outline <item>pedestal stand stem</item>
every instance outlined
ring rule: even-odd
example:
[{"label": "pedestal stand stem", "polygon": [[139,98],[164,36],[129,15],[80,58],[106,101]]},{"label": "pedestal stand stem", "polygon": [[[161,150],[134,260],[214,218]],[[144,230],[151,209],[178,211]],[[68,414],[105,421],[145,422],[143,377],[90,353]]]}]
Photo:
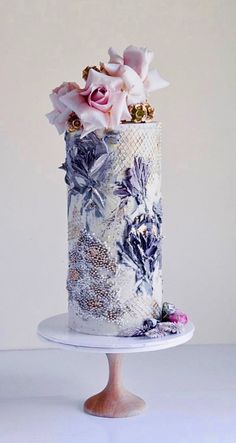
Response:
[{"label": "pedestal stand stem", "polygon": [[103,417],[117,418],[126,417],[139,414],[142,412],[145,407],[145,402],[140,398],[129,392],[123,387],[121,370],[122,362],[122,355],[113,353],[112,354],[106,353],[109,366],[109,373],[108,382],[104,390],[85,401],[84,408],[86,413]]},{"label": "pedestal stand stem", "polygon": [[106,354],[108,360],[109,370],[109,375],[108,382],[106,388],[115,393],[115,392],[119,394],[122,389],[123,391],[122,372],[122,355],[120,354],[110,354]]}]

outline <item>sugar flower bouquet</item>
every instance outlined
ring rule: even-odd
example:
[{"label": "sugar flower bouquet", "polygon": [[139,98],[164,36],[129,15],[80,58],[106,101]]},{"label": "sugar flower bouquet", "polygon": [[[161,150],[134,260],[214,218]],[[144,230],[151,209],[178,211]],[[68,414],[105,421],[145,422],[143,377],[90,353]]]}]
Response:
[{"label": "sugar flower bouquet", "polygon": [[71,131],[81,129],[81,138],[93,131],[102,130],[115,130],[122,121],[143,122],[153,118],[154,110],[147,102],[148,94],[152,91],[166,87],[169,83],[161,77],[156,69],[149,69],[153,58],[153,52],[145,48],[140,48],[133,46],[128,46],[121,57],[112,47],[108,51],[110,58],[108,63],[102,63],[98,66],[87,66],[83,71],[82,76],[85,83],[84,88],[73,82],[65,82],[53,90],[50,97],[54,109],[46,115],[50,123],[56,126],[59,134],[67,130]]}]

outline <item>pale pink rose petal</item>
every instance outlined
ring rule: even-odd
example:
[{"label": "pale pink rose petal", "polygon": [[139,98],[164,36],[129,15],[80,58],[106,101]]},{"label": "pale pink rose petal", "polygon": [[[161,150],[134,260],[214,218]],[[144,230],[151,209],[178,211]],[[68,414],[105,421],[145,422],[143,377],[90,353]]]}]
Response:
[{"label": "pale pink rose petal", "polygon": [[96,103],[106,105],[108,102],[110,95],[109,91],[107,94],[100,98],[96,100]]},{"label": "pale pink rose petal", "polygon": [[101,104],[94,102],[96,103],[93,103],[91,107],[93,107],[95,109],[99,110],[101,112],[105,113],[109,112],[111,108],[111,104],[109,103],[105,105]]},{"label": "pale pink rose petal", "polygon": [[109,114],[107,114],[103,113],[96,109],[89,106],[90,105],[85,104],[84,106],[81,106],[81,109],[80,116],[82,124],[86,123],[88,125],[89,121],[90,122],[97,128],[96,129],[109,127],[108,126],[109,120]]},{"label": "pale pink rose petal", "polygon": [[128,91],[128,105],[145,102],[146,100],[146,96],[144,86],[142,81],[138,74],[131,68],[125,65],[120,67],[120,74],[124,84],[125,90]]},{"label": "pale pink rose petal", "polygon": [[95,109],[99,110],[101,112],[105,113],[109,112],[111,108],[111,104],[110,102],[106,104],[102,104],[95,102],[93,103],[92,103],[91,107],[93,107]]},{"label": "pale pink rose petal", "polygon": [[105,88],[107,87],[99,87],[91,93],[91,100],[94,101],[106,104],[109,98],[109,91]]},{"label": "pale pink rose petal", "polygon": [[110,76],[119,77],[120,67],[120,66],[124,66],[123,65],[116,63],[103,63],[102,66],[108,74]]},{"label": "pale pink rose petal", "polygon": [[79,91],[79,87],[76,83],[68,82],[63,82],[59,87],[55,88],[51,94],[50,93],[50,98],[54,108],[54,110],[46,115],[50,123],[55,125],[59,133],[60,134],[64,132],[66,128],[67,121],[71,111],[61,100],[62,97],[70,91],[75,90]]},{"label": "pale pink rose petal", "polygon": [[80,95],[83,96],[89,96],[90,94],[95,88],[92,88],[92,86],[87,86],[89,87],[86,87],[79,91]]},{"label": "pale pink rose petal", "polygon": [[82,106],[85,102],[84,96],[83,98],[78,90],[72,90],[72,91],[68,93],[61,97],[60,96],[60,101],[68,108],[72,111],[76,113],[78,116],[79,118],[79,114],[78,113],[81,108],[81,104]]},{"label": "pale pink rose petal", "polygon": [[109,114],[104,113],[88,105],[86,98],[82,96],[79,92],[74,90],[67,94],[63,97],[61,99],[65,105],[69,107],[73,111],[74,111],[79,118],[83,127],[82,135],[81,136],[82,138],[92,131],[108,127],[109,121]]},{"label": "pale pink rose petal", "polygon": [[121,78],[123,83],[122,89],[128,92],[128,105],[142,102],[146,101],[146,96],[144,86],[142,81],[140,77],[133,69],[126,65],[114,64],[104,64],[104,68],[109,75],[112,76]]},{"label": "pale pink rose petal", "polygon": [[129,121],[131,121],[131,116],[128,108],[127,101],[128,97],[127,93],[123,92],[123,109],[122,113],[121,118],[120,120]]},{"label": "pale pink rose petal", "polygon": [[55,94],[63,95],[69,92],[74,89],[80,89],[79,85],[77,83],[73,82],[64,82],[58,87],[54,88],[52,92],[57,93]]},{"label": "pale pink rose petal", "polygon": [[66,124],[69,116],[71,113],[71,109],[68,108],[67,107],[63,113],[59,113],[57,118],[56,121],[60,124],[64,124],[62,123]]},{"label": "pale pink rose petal", "polygon": [[101,111],[102,112],[107,112],[110,110],[111,106],[110,99],[109,101],[110,95],[110,94],[108,90],[106,92],[99,100],[97,97],[99,96],[97,90],[98,92],[98,89],[88,95],[88,104],[93,107]]},{"label": "pale pink rose petal", "polygon": [[129,66],[136,71],[136,72],[140,77],[143,81],[144,81],[147,76],[149,68],[149,66],[152,60],[154,55],[152,51],[150,51],[146,48],[140,48],[130,45],[132,46],[127,47],[124,52],[124,64]]},{"label": "pale pink rose petal", "polygon": [[91,86],[92,90],[96,89],[98,87],[105,85],[108,89],[112,89],[117,90],[121,88],[122,82],[120,78],[113,77],[109,75],[95,71],[94,69],[90,69],[89,72],[85,87],[85,90]]},{"label": "pale pink rose petal", "polygon": [[70,91],[74,89],[81,89],[79,85],[75,82],[69,82],[68,85],[68,87]]},{"label": "pale pink rose petal", "polygon": [[55,110],[51,111],[50,113],[46,114],[46,116],[51,124],[55,125],[56,128],[60,136],[66,129],[66,124],[69,116],[71,112],[72,111],[68,109],[64,109],[66,110],[62,113]]},{"label": "pale pink rose petal", "polygon": [[60,85],[60,86],[55,88],[49,96],[53,105],[53,106],[56,110],[60,112],[64,112],[65,111],[65,107],[61,101],[60,102],[60,97],[61,97],[71,91],[77,89],[75,90],[79,90],[80,89],[78,85],[75,83],[69,82],[65,82]]},{"label": "pale pink rose petal", "polygon": [[50,124],[54,124],[55,121],[58,116],[58,111],[54,110],[46,114],[46,116]]},{"label": "pale pink rose petal", "polygon": [[166,87],[169,86],[169,82],[163,79],[160,75],[158,71],[154,69],[154,70],[149,71],[148,75],[144,82],[144,84],[145,88],[148,93],[151,92],[155,90],[161,89]]},{"label": "pale pink rose petal", "polygon": [[105,129],[109,127],[109,114],[103,113],[99,111],[94,108],[92,108],[87,105],[87,109],[82,112],[81,115],[80,119],[83,126],[83,130],[81,136],[81,138],[85,137],[88,134],[93,131],[95,131],[101,129]]},{"label": "pale pink rose petal", "polygon": [[53,106],[56,110],[60,112],[64,112],[65,108],[65,106],[60,100],[60,95],[56,94],[58,93],[52,92],[49,96],[51,100]]},{"label": "pale pink rose petal", "polygon": [[112,129],[116,129],[119,125],[122,119],[123,120],[130,121],[131,119],[130,113],[129,113],[127,105],[127,93],[125,92],[117,92],[112,95],[112,108],[110,113],[110,117],[109,128]]},{"label": "pale pink rose petal", "polygon": [[118,54],[114,48],[110,47],[108,51],[108,53],[110,57],[109,63],[114,63],[123,64],[124,62],[123,57],[122,57]]},{"label": "pale pink rose petal", "polygon": [[58,116],[54,122],[54,126],[55,125],[57,129],[60,134],[64,132],[66,128],[68,119],[71,112],[71,110],[67,108],[63,113],[59,113]]},{"label": "pale pink rose petal", "polygon": [[69,92],[70,88],[69,90],[69,83],[65,82],[62,83],[62,84],[55,88],[54,88],[52,92],[56,94],[58,94],[62,93],[62,95],[68,92]]}]

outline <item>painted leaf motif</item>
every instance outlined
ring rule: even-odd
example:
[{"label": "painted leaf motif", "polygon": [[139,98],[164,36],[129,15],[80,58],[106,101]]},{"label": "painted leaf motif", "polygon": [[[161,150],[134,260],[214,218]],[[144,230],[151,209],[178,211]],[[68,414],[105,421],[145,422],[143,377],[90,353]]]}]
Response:
[{"label": "painted leaf motif", "polygon": [[146,197],[146,188],[149,175],[149,166],[142,157],[135,157],[134,162],[132,167],[127,169],[125,173],[125,178],[120,182],[116,183],[117,187],[114,191],[114,194],[120,196],[122,205],[126,204],[129,197],[133,197],[136,201],[138,205],[144,202]]},{"label": "painted leaf motif", "polygon": [[83,210],[90,211],[95,211],[95,216],[101,216],[105,205],[105,196],[101,189],[104,182],[111,168],[112,163],[112,159],[111,155],[108,151],[108,147],[104,140],[98,138],[95,133],[91,133],[82,139],[81,139],[79,133],[72,136],[68,133],[65,137],[66,143],[66,159],[61,168],[65,170],[66,172],[65,180],[69,188],[68,208],[70,206],[71,198],[77,194],[81,194],[83,198],[81,209],[82,214]]},{"label": "painted leaf motif", "polygon": [[155,216],[151,216],[147,214],[142,214],[131,221],[127,218],[126,223],[126,228],[124,234],[123,243],[117,243],[118,249],[118,254],[119,262],[135,270],[136,288],[137,293],[147,293],[152,295],[153,289],[153,274],[157,266],[161,267],[161,244],[162,238],[157,228],[157,224]]}]

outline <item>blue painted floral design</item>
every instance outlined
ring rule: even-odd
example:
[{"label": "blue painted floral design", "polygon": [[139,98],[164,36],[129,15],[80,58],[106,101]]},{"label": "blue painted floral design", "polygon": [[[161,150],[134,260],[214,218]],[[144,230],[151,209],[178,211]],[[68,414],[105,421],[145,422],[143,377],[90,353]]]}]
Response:
[{"label": "blue painted floral design", "polygon": [[163,212],[162,207],[162,199],[160,198],[157,203],[154,203],[152,209],[153,209],[153,213],[154,213],[156,217],[157,223],[159,226],[160,227],[162,223]]},{"label": "blue painted floral design", "polygon": [[126,218],[126,226],[122,243],[118,242],[118,254],[119,262],[131,268],[135,271],[136,289],[137,294],[147,294],[152,295],[153,291],[153,274],[157,264],[161,268],[162,265],[161,260],[161,247],[162,237],[160,233],[160,227],[157,223],[155,217],[148,214],[143,214],[134,218],[133,222]]},{"label": "blue painted floral design", "polygon": [[129,197],[133,197],[136,201],[137,205],[145,203],[146,195],[146,188],[149,175],[149,169],[148,164],[146,164],[142,157],[134,157],[134,162],[132,167],[127,169],[125,173],[125,178],[121,182],[117,182],[117,187],[114,191],[114,194],[119,196],[121,200],[120,208],[123,208],[127,203]]},{"label": "blue painted floral design", "polygon": [[85,212],[93,211],[97,217],[102,216],[105,205],[105,195],[102,190],[102,186],[111,168],[112,160],[111,155],[108,150],[107,144],[105,139],[99,139],[95,133],[91,133],[85,137],[81,139],[79,134],[72,135],[67,133],[65,137],[66,143],[66,159],[61,168],[65,170],[66,172],[65,180],[69,188],[68,193],[68,211],[72,196],[77,194],[81,194],[83,198],[82,200],[81,213]]}]

